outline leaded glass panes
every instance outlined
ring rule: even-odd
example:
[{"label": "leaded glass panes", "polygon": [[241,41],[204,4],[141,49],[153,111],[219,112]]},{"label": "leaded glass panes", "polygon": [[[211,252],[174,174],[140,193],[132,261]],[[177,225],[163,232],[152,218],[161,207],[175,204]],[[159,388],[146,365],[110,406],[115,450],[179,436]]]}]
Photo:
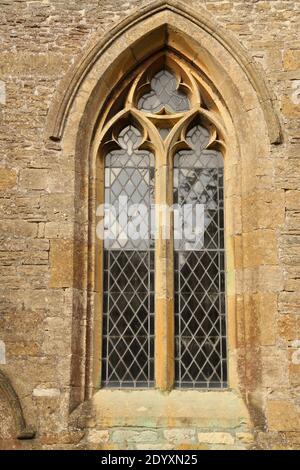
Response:
[{"label": "leaded glass panes", "polygon": [[179,90],[176,78],[174,74],[164,68],[153,76],[150,84],[151,90],[140,98],[138,104],[138,109],[151,113],[159,113],[164,107],[167,111],[177,113],[189,110],[190,106],[188,97],[183,92]]},{"label": "leaded glass panes", "polygon": [[[140,66],[132,78],[121,83],[115,102],[111,101],[108,113],[104,115],[101,133],[101,154],[105,159],[105,203],[110,205],[110,211],[105,213],[103,252],[104,271],[102,383],[106,387],[156,387],[161,390],[169,390],[174,386],[178,388],[223,388],[227,385],[223,199],[223,157],[217,149],[225,148],[224,136],[226,132],[215,109],[210,109],[211,99],[207,90],[203,88],[203,82],[191,65],[182,61],[172,52],[166,54],[160,50],[144,69]],[[172,242],[168,241],[173,216],[174,228]],[[172,186],[175,210],[172,216]],[[156,187],[154,208],[154,178]],[[154,270],[156,278],[156,287],[154,290]],[[174,254],[174,272],[168,268],[173,265]]]},{"label": "leaded glass panes", "polygon": [[174,275],[175,297],[175,386],[179,388],[221,388],[226,386],[227,379],[226,362],[225,282],[224,265],[223,204],[223,160],[220,152],[204,149],[209,141],[209,133],[203,126],[195,125],[187,134],[186,139],[192,150],[181,150],[176,154],[174,162],[174,201],[183,210],[188,207],[188,213],[195,221],[197,204],[201,209],[198,231],[193,237],[187,237],[184,230],[181,239],[175,239],[175,271]]},{"label": "leaded glass panes", "polygon": [[[129,125],[120,132],[118,140],[120,149],[111,151],[106,157],[105,166],[105,203],[111,205],[108,218],[104,243],[104,287],[103,320],[102,384],[109,387],[151,387],[154,382],[154,253],[151,238],[151,228],[150,207],[153,202],[154,179],[153,156],[150,152],[137,150],[141,140],[141,134],[135,127]],[[139,221],[138,226],[133,223],[132,228],[135,234],[130,233],[130,220],[128,220],[128,207],[134,207],[132,214],[134,219]],[[144,211],[139,205],[144,205]]]}]

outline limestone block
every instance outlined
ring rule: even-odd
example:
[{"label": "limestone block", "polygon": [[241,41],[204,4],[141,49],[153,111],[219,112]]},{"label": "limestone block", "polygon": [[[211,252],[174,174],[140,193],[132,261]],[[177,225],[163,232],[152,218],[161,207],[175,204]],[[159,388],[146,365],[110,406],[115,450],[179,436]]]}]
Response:
[{"label": "limestone block", "polygon": [[[299,267],[300,259],[300,235],[294,234],[286,234],[279,238],[280,254],[280,260],[284,263],[287,274],[289,269],[295,273],[298,265]],[[294,289],[285,289],[290,291]]]},{"label": "limestone block", "polygon": [[46,388],[38,387],[34,389],[32,393],[34,397],[46,397],[50,398],[53,397],[57,397],[60,395],[60,391],[59,389],[51,388]]},{"label": "limestone block", "polygon": [[4,167],[0,167],[0,192],[5,191],[12,190],[10,189],[14,188],[17,182],[17,174],[16,170],[9,168]]},{"label": "limestone block", "polygon": [[[300,386],[300,338],[299,338],[290,344],[294,345],[293,344],[297,345],[297,348],[289,348],[288,353],[288,358],[289,364],[288,369],[289,381],[292,386],[296,387]],[[299,333],[298,336],[300,336]]]},{"label": "limestone block", "polygon": [[300,426],[300,410],[291,401],[283,400],[268,400],[267,405],[266,413],[268,422],[268,427],[270,431],[298,431]]},{"label": "limestone block", "polygon": [[42,344],[42,347],[44,354],[51,355],[59,355],[63,356],[67,352],[69,352],[70,347],[71,337],[70,333],[71,331],[69,319],[56,317],[47,317],[44,321],[43,329],[44,331],[44,336]]},{"label": "limestone block", "polygon": [[285,192],[285,194],[286,206],[287,210],[300,210],[300,190],[289,190]]},{"label": "limestone block", "polygon": [[45,216],[45,221],[49,223],[50,222],[64,223],[73,220],[75,211],[74,206],[74,194],[69,194],[60,193],[58,194],[45,194],[41,195],[39,203],[40,203],[40,210]]},{"label": "limestone block", "polygon": [[145,430],[137,431],[125,429],[123,430],[117,430],[112,433],[112,442],[118,443],[121,442],[128,442],[145,443],[149,443],[156,442],[158,439],[158,434],[156,431],[150,430]]},{"label": "limestone block", "polygon": [[299,268],[298,269],[299,264],[300,254],[297,249],[297,254],[295,254],[296,261],[295,259],[294,262],[294,266],[289,266],[290,262],[286,265],[285,272],[284,286],[284,290],[289,291],[300,291],[300,287]]},{"label": "limestone block", "polygon": [[300,308],[300,293],[299,291],[295,292],[288,292],[284,291],[279,294],[278,305],[278,306],[280,313],[291,314],[295,314],[295,315],[299,314]]},{"label": "limestone block", "polygon": [[201,432],[199,433],[198,434],[198,439],[200,443],[215,444],[225,444],[229,445],[234,444],[234,437],[229,433],[223,432],[219,432],[205,433]]},{"label": "limestone block", "polygon": [[300,68],[300,50],[298,49],[294,49],[289,50],[286,50],[283,57],[283,64],[284,70],[288,71],[299,70]]},{"label": "limestone block", "polygon": [[243,263],[246,268],[251,267],[265,265],[276,265],[278,262],[277,245],[277,241],[275,231],[271,230],[256,230],[256,231],[245,233],[243,235]]},{"label": "limestone block", "polygon": [[254,439],[254,438],[253,434],[245,432],[239,432],[237,433],[236,434],[236,438],[240,441],[246,444],[250,444],[253,443]]},{"label": "limestone block", "polygon": [[262,349],[261,357],[262,369],[262,382],[265,387],[273,390],[281,387],[285,387],[288,382],[288,361],[287,352],[284,350],[273,348],[268,347]]},{"label": "limestone block", "polygon": [[297,314],[286,314],[278,316],[277,324],[278,332],[279,336],[287,342],[291,342],[291,341],[300,339],[300,311],[298,311]]},{"label": "limestone block", "polygon": [[68,193],[72,192],[74,176],[74,172],[70,170],[59,171],[55,170],[41,169],[25,169],[20,171],[20,182],[19,184],[20,190],[44,190],[49,192],[58,193]]},{"label": "limestone block", "polygon": [[164,435],[165,439],[173,444],[192,442],[196,441],[195,440],[195,431],[194,429],[184,428],[179,428],[175,429],[169,429],[164,431]]},{"label": "limestone block", "polygon": [[58,442],[65,445],[61,447],[65,450],[69,443],[70,444],[77,444],[82,439],[84,435],[84,431],[72,431],[70,432],[66,431],[68,432],[52,433],[47,433],[42,435],[40,439],[40,442],[44,445],[51,446],[49,445],[54,445],[58,443]]},{"label": "limestone block", "polygon": [[25,237],[32,238],[37,235],[37,224],[22,220],[0,220],[0,239],[5,238],[5,239],[10,238],[27,238]]},{"label": "limestone block", "polygon": [[21,190],[26,190],[30,189],[35,190],[42,190],[47,189],[48,169],[25,169],[20,171],[20,181],[19,186]]},{"label": "limestone block", "polygon": [[13,358],[20,357],[27,358],[31,356],[34,357],[41,354],[41,349],[40,345],[38,341],[15,339],[15,341],[6,341],[7,359],[8,361]]},{"label": "limestone block", "polygon": [[243,301],[238,303],[237,307],[240,314],[249,318],[249,331],[246,332],[254,343],[260,338],[261,345],[267,346],[274,345],[276,340],[276,325],[275,321],[277,312],[277,294],[270,292],[257,292],[250,294],[245,294],[243,297]]},{"label": "limestone block", "polygon": [[286,216],[286,231],[290,233],[300,234],[300,212],[294,211],[287,211]]},{"label": "limestone block", "polygon": [[45,238],[49,238],[50,239],[54,238],[58,238],[60,239],[65,238],[69,239],[73,236],[74,230],[74,225],[73,223],[65,222],[67,223],[59,222],[49,222],[45,224],[44,233]]},{"label": "limestone block", "polygon": [[109,440],[109,432],[108,430],[104,430],[92,429],[88,431],[86,438],[87,441],[91,443],[107,443]]},{"label": "limestone block", "polygon": [[292,92],[290,92],[290,94],[284,97],[282,101],[282,112],[285,117],[290,118],[299,118],[300,116],[300,108],[299,103],[292,99]]},{"label": "limestone block", "polygon": [[59,71],[66,70],[68,66],[68,57],[60,53],[53,53],[49,51],[46,53],[41,53],[37,54],[30,51],[23,51],[19,53],[13,52],[8,52],[1,54],[1,72],[9,75],[16,74],[22,74],[26,73],[35,74],[46,74],[54,77],[58,76]]},{"label": "limestone block", "polygon": [[259,190],[251,193],[243,198],[243,230],[248,232],[259,228],[264,229],[276,228],[280,225],[284,223],[285,209],[284,191],[273,191]]},{"label": "limestone block", "polygon": [[237,293],[254,292],[260,291],[267,292],[276,292],[282,290],[283,280],[283,274],[281,268],[278,266],[273,266],[263,265],[261,266],[253,267],[238,271],[236,274]]},{"label": "limestone block", "polygon": [[73,241],[69,240],[53,239],[50,245],[50,262],[51,272],[50,283],[50,287],[71,287],[73,284]]}]

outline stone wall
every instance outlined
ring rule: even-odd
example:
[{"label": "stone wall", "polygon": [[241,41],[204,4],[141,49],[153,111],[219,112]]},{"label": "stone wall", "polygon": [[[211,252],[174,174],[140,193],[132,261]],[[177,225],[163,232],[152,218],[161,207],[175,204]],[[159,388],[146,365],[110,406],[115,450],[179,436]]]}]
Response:
[{"label": "stone wall", "polygon": [[[296,1],[271,1],[249,0],[241,1],[189,0],[188,5],[207,14],[244,48],[266,82],[273,97],[275,109],[281,124],[282,142],[273,143],[266,158],[259,159],[254,169],[249,166],[249,178],[255,172],[256,193],[247,195],[243,202],[243,224],[246,234],[235,241],[251,248],[241,261],[245,281],[250,283],[255,271],[259,271],[257,288],[247,294],[237,307],[254,321],[246,333],[252,342],[246,375],[246,390],[243,399],[253,418],[256,406],[247,402],[247,393],[259,380],[261,393],[259,415],[252,426],[241,420],[237,426],[215,424],[202,428],[200,423],[184,425],[184,420],[161,426],[157,420],[142,427],[125,422],[119,425],[112,421],[100,426],[94,409],[82,398],[80,369],[85,341],[85,318],[81,318],[81,306],[86,304],[86,293],[82,287],[86,275],[85,264],[74,272],[77,256],[81,256],[86,235],[86,225],[79,223],[85,210],[80,201],[80,191],[86,191],[89,181],[78,183],[79,170],[74,155],[63,145],[48,138],[49,111],[55,102],[59,85],[90,44],[97,42],[118,23],[149,2],[132,0],[126,2],[99,0],[80,1],[50,0],[43,1],[0,0],[0,233],[1,291],[0,338],[3,342],[0,364],[19,398],[27,428],[35,430],[35,437],[29,440],[16,439],[22,435],[14,407],[0,389],[0,447],[7,448],[188,448],[300,448],[300,217],[300,163],[300,3]],[[247,232],[247,225],[264,231],[264,245],[255,238],[255,230]],[[260,356],[260,369],[253,366]]]}]

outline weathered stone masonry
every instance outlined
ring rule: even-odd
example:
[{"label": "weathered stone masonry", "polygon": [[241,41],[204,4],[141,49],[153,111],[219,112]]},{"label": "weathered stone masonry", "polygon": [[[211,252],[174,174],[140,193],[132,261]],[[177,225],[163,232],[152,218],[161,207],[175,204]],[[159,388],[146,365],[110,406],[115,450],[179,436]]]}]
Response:
[{"label": "weathered stone masonry", "polygon": [[[163,2],[90,0],[86,1],[26,1],[0,0],[0,260],[1,264],[0,363],[0,448],[120,448],[159,449],[300,448],[300,218],[300,129],[300,3],[296,1],[215,1]],[[227,162],[227,184],[228,310],[230,354],[230,389],[224,392],[202,393],[174,391],[167,395],[156,391],[130,392],[98,390],[96,374],[99,342],[97,310],[98,294],[96,265],[97,251],[93,237],[95,185],[99,180],[95,163],[98,115],[114,84],[151,52],[151,48],[172,47],[206,71],[225,102],[234,143]]]}]

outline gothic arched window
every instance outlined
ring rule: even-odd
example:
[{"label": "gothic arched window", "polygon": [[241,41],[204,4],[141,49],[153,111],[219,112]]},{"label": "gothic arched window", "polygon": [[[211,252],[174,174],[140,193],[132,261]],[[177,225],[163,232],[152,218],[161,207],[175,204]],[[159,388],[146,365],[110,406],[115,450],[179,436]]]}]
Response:
[{"label": "gothic arched window", "polygon": [[105,204],[104,237],[102,253],[103,271],[102,387],[157,387],[161,389],[182,388],[224,388],[227,384],[223,203],[223,150],[222,131],[211,100],[195,70],[172,53],[160,53],[143,66],[115,92],[102,121],[100,154],[104,176],[103,200]]}]

